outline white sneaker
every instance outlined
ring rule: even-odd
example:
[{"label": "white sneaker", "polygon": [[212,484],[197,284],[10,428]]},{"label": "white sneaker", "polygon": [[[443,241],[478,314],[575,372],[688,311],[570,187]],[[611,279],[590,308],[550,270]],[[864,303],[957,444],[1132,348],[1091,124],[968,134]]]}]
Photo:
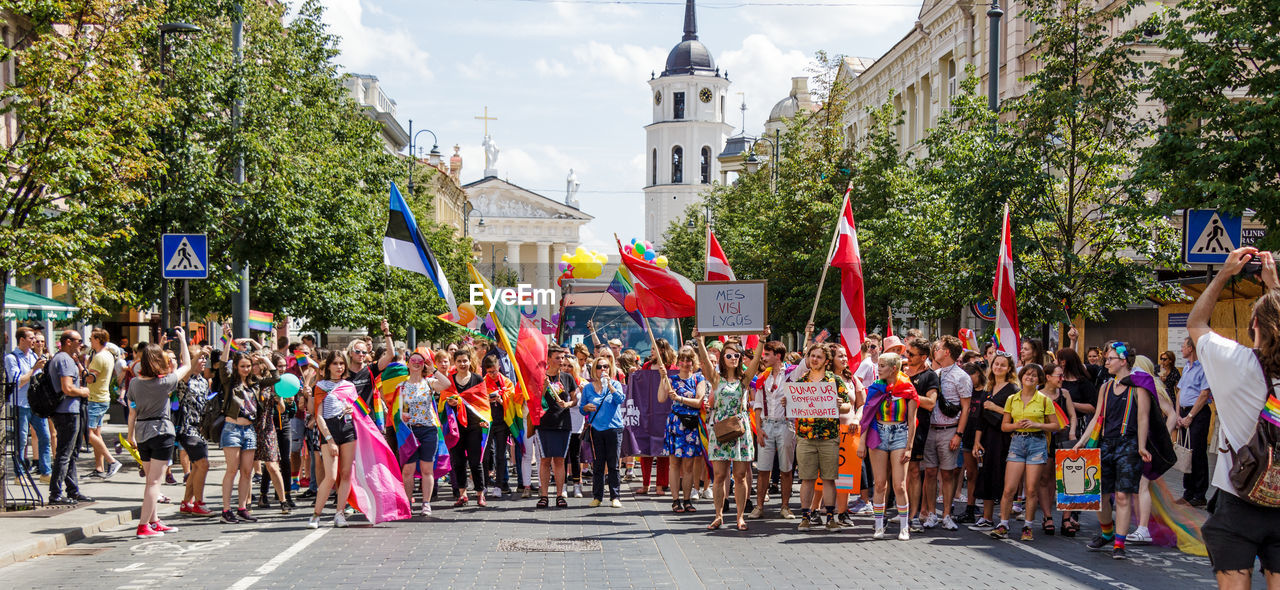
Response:
[{"label": "white sneaker", "polygon": [[1149,544],[1152,542],[1152,538],[1147,527],[1139,527],[1128,534],[1127,537],[1126,542],[1136,544]]},{"label": "white sneaker", "polygon": [[424,503],[419,514],[424,517],[428,517],[432,516],[432,511],[430,503]]},{"label": "white sneaker", "polygon": [[976,523],[967,527],[969,530],[976,531],[990,531],[996,526],[992,521],[980,516]]},{"label": "white sneaker", "polygon": [[764,513],[763,507],[758,505],[746,518],[753,519],[759,519],[763,517]]},{"label": "white sneaker", "polygon": [[699,490],[695,489],[691,491],[690,495],[690,499],[693,500],[699,500],[700,498]]},{"label": "white sneaker", "polygon": [[910,534],[908,528],[904,528],[900,530],[898,536],[898,540],[902,541],[906,541],[910,539]]},{"label": "white sneaker", "polygon": [[347,520],[343,514],[340,512],[335,514],[333,525],[336,528],[344,528],[348,526]]},{"label": "white sneaker", "polygon": [[583,498],[583,493],[581,484],[574,484],[574,491],[573,496],[576,498]]},{"label": "white sneaker", "polygon": [[309,519],[307,526],[307,528],[312,529],[317,529],[320,523],[320,516],[313,515]]},{"label": "white sneaker", "polygon": [[876,528],[873,534],[873,539],[880,540],[886,538],[886,531],[885,527]]},{"label": "white sneaker", "polygon": [[956,524],[951,516],[946,516],[942,521],[942,525],[941,525],[944,530],[953,531],[958,530],[958,525]]},{"label": "white sneaker", "polygon": [[937,527],[940,521],[935,514],[931,513],[925,520],[922,524],[923,528],[927,529],[931,529]]},{"label": "white sneaker", "polygon": [[782,506],[780,513],[782,518],[787,519],[792,519],[796,518],[794,514],[788,506]]},{"label": "white sneaker", "polygon": [[615,499],[611,500],[610,505],[613,508],[622,508],[622,504],[619,499]]}]

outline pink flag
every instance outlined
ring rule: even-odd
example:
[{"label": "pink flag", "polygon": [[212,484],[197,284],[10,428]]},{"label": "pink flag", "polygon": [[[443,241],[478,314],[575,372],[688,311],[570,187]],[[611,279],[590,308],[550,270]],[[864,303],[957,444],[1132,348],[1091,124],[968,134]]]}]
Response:
[{"label": "pink flag", "polygon": [[661,268],[654,264],[625,254],[619,240],[618,247],[622,262],[630,273],[636,296],[638,309],[643,316],[649,318],[679,318],[695,316],[696,312],[694,286],[689,279],[666,268]]},{"label": "pink flag", "polygon": [[707,247],[705,261],[705,281],[736,281],[735,276],[725,255],[709,225],[708,224],[706,241]]},{"label": "pink flag", "polygon": [[351,504],[375,524],[388,521],[408,519],[412,517],[411,507],[405,494],[398,463],[382,434],[370,416],[360,410],[354,385],[347,381],[342,381],[330,394],[355,407],[353,418],[357,434],[353,465],[351,471]]},{"label": "pink flag", "polygon": [[997,349],[1008,353],[1017,359],[1020,352],[1020,337],[1018,321],[1012,252],[1011,227],[1009,209],[1007,203],[1004,208],[997,272],[993,286],[993,295],[996,307],[995,337]]},{"label": "pink flag", "polygon": [[841,215],[837,224],[837,243],[829,264],[841,269],[840,328],[840,341],[849,356],[849,366],[858,367],[861,362],[861,347],[866,331],[865,300],[862,265],[855,224],[849,199],[850,186],[845,195]]}]

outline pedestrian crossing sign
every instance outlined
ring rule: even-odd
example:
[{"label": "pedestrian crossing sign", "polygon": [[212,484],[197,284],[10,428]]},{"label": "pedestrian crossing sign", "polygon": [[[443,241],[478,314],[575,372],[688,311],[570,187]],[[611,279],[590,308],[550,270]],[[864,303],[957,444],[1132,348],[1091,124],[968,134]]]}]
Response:
[{"label": "pedestrian crossing sign", "polygon": [[1185,262],[1189,264],[1218,265],[1224,264],[1230,252],[1241,246],[1242,238],[1243,218],[1221,212],[1215,209],[1189,209],[1184,211],[1183,236],[1184,245],[1183,252]]},{"label": "pedestrian crossing sign", "polygon": [[163,279],[206,279],[208,275],[208,263],[207,238],[205,234],[164,234],[162,238],[161,261]]}]

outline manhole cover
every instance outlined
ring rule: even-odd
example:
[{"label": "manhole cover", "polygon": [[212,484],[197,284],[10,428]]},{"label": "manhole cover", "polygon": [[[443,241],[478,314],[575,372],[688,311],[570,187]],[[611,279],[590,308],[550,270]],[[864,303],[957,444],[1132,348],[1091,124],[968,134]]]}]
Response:
[{"label": "manhole cover", "polygon": [[600,540],[588,539],[560,538],[546,538],[540,539],[518,538],[516,539],[502,539],[498,545],[498,550],[505,552],[579,552],[602,551],[602,546]]},{"label": "manhole cover", "polygon": [[103,553],[111,549],[111,547],[67,547],[53,552],[51,555],[76,556],[91,556]]}]

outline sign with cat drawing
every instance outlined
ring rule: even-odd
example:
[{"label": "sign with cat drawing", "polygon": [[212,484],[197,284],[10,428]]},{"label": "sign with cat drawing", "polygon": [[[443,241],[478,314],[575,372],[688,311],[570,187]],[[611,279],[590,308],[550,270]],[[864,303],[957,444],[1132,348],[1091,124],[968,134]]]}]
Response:
[{"label": "sign with cat drawing", "polygon": [[1056,508],[1061,511],[1099,511],[1101,507],[1101,467],[1100,448],[1075,450],[1061,449],[1056,451],[1055,465],[1056,485]]}]

